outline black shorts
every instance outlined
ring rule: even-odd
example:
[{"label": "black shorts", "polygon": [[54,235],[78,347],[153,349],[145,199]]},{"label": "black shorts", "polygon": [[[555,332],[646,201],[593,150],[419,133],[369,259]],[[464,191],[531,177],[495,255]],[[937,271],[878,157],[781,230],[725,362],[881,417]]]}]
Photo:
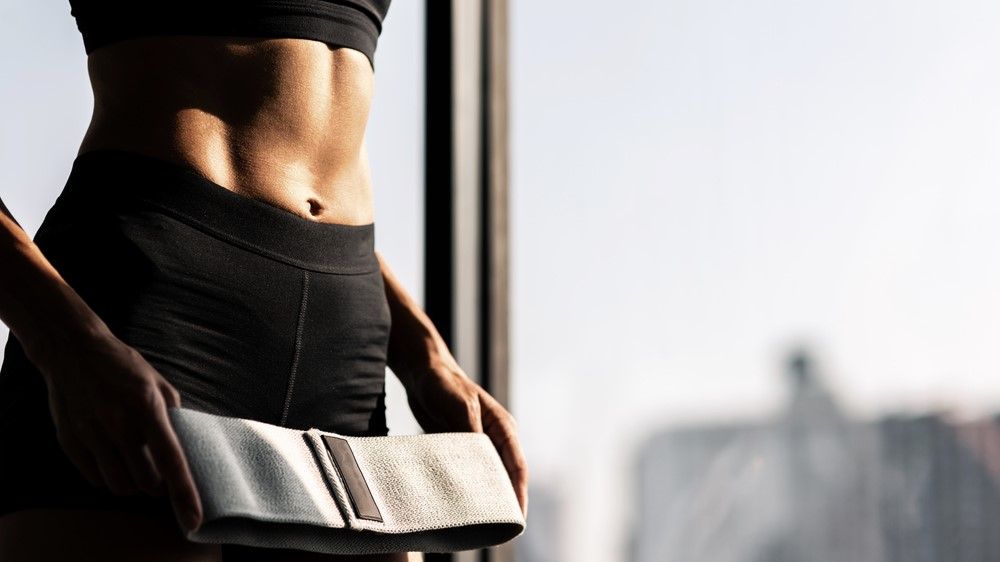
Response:
[{"label": "black shorts", "polygon": [[[140,352],[182,395],[182,406],[300,429],[316,428],[351,435],[386,435],[385,383],[390,314],[374,245],[374,224],[352,225],[316,222],[265,202],[230,191],[186,167],[131,151],[100,149],[77,156],[64,188],[33,238],[49,261],[120,339]],[[92,487],[64,454],[56,438],[43,378],[26,356],[17,338],[10,332],[0,370],[0,514],[35,507],[141,509],[173,513],[167,500],[138,493],[119,497],[103,487]]]}]

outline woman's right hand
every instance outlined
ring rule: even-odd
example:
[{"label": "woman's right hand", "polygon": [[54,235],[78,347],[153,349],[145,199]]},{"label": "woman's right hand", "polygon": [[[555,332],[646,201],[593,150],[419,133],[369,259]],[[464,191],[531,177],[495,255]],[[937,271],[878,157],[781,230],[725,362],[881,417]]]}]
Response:
[{"label": "woman's right hand", "polygon": [[202,514],[200,500],[182,448],[168,417],[167,408],[180,405],[180,393],[136,350],[106,330],[98,336],[77,338],[69,349],[53,350],[31,358],[42,373],[48,388],[49,405],[60,445],[87,480],[96,486],[106,486],[115,494],[130,494],[140,491],[157,496],[163,495],[165,485],[179,523],[190,530],[199,526]]},{"label": "woman's right hand", "polygon": [[127,494],[139,490],[160,496],[166,487],[177,518],[183,526],[192,529],[201,524],[202,506],[183,451],[166,409],[180,405],[180,394],[135,349],[118,339],[46,257],[0,199],[0,309],[0,319],[20,341],[29,360],[38,367],[48,388],[48,401],[60,445],[85,478],[95,485],[106,486],[115,494]]}]

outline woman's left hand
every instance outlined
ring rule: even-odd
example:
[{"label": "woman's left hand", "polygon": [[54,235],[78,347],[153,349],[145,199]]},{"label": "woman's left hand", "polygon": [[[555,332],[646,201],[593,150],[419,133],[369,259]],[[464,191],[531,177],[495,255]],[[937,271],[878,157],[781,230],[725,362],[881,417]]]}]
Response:
[{"label": "woman's left hand", "polygon": [[526,460],[517,437],[515,419],[501,404],[466,374],[450,354],[433,361],[430,365],[411,375],[406,389],[409,406],[414,416],[425,432],[472,431],[487,434],[496,447],[509,475],[524,516],[527,516],[527,494],[528,472]]}]

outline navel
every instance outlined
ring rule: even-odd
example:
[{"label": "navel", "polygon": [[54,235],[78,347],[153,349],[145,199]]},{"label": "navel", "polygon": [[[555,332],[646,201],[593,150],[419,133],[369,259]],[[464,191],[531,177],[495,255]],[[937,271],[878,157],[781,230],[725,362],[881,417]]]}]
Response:
[{"label": "navel", "polygon": [[315,199],[309,199],[310,207],[310,214],[314,216],[319,216],[322,212],[322,207],[320,203]]}]

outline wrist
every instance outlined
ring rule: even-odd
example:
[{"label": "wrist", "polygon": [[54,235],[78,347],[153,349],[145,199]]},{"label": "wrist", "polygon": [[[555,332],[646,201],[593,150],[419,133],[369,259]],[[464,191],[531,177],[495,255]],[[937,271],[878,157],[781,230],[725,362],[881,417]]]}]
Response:
[{"label": "wrist", "polygon": [[380,262],[386,291],[386,296],[392,319],[388,346],[387,365],[405,386],[427,373],[431,373],[454,360],[445,342],[430,319],[417,302],[405,289],[400,281],[388,265],[380,252],[376,251]]},{"label": "wrist", "polygon": [[59,362],[79,356],[80,351],[96,349],[114,338],[110,328],[94,313],[89,308],[81,309],[72,306],[73,311],[67,314],[63,311],[64,315],[59,322],[51,323],[24,336],[18,335],[26,356],[39,370],[48,381],[51,375],[60,371]]},{"label": "wrist", "polygon": [[410,315],[394,319],[389,342],[387,364],[405,386],[423,374],[434,370],[452,359],[451,354],[445,342],[426,316],[427,315]]},{"label": "wrist", "polygon": [[89,346],[112,335],[110,329],[48,260],[39,247],[21,232],[11,243],[0,244],[0,263],[4,264],[3,275],[0,275],[0,318],[20,344],[28,359],[40,366],[53,362],[83,346]]}]

